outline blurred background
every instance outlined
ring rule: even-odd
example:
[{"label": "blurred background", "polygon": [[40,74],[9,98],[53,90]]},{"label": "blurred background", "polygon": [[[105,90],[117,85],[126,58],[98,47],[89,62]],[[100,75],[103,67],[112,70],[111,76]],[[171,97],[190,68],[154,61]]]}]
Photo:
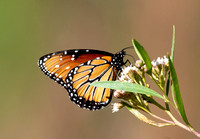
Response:
[{"label": "blurred background", "polygon": [[53,51],[80,48],[98,49],[115,53],[126,47],[131,45],[132,38],[136,38],[146,49],[152,60],[169,52],[171,48],[172,32],[172,25],[176,25],[175,65],[177,72],[186,112],[190,122],[197,131],[200,131],[200,113],[199,108],[200,104],[199,80],[200,76],[198,73],[200,66],[199,58],[200,48],[199,44],[200,34],[200,0],[194,0],[190,1],[184,0],[166,0],[162,1],[158,0],[100,0],[44,0],[0,0],[0,60],[1,64],[0,81],[0,139],[81,139],[85,138],[90,139],[114,138],[175,139],[192,139],[197,137],[177,127],[171,127],[157,128],[146,124],[138,120],[129,112],[125,108],[116,113],[111,113],[111,104],[102,110],[94,112],[83,110],[78,107],[69,100],[67,92],[59,85],[45,76],[39,69],[37,65],[37,60],[42,56]]}]

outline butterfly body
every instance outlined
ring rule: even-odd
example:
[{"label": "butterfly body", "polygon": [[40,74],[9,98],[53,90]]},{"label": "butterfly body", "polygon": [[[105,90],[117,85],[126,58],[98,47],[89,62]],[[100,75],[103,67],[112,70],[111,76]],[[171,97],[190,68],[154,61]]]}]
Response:
[{"label": "butterfly body", "polygon": [[85,108],[91,110],[97,110],[102,108],[109,104],[111,100],[112,96],[112,89],[98,87],[90,86],[90,83],[94,82],[103,81],[112,81],[116,79],[117,73],[121,68],[122,65],[124,65],[123,58],[126,52],[122,50],[122,51],[116,54],[113,54],[108,52],[96,50],[86,49],[71,49],[73,50],[60,51],[53,53],[48,54],[40,58],[38,64],[41,70],[49,77],[61,85],[68,91],[70,99],[75,103],[82,108]]}]

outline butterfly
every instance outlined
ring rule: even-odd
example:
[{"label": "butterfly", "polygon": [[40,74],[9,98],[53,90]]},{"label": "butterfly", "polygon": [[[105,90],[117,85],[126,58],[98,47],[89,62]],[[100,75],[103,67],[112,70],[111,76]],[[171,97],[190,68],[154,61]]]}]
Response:
[{"label": "butterfly", "polygon": [[48,54],[43,56],[39,59],[38,64],[40,68],[45,74],[56,82],[64,87],[67,91],[72,102],[78,105],[79,107],[88,109],[89,110],[98,110],[104,107],[109,104],[112,98],[113,90],[106,88],[91,86],[90,84],[94,82],[103,81],[112,81],[116,80],[117,75],[121,68],[126,62],[123,61],[123,59],[126,54],[125,49],[124,49],[119,52],[115,54],[103,51],[98,50],[86,49],[73,49],[71,50],[60,51]]}]

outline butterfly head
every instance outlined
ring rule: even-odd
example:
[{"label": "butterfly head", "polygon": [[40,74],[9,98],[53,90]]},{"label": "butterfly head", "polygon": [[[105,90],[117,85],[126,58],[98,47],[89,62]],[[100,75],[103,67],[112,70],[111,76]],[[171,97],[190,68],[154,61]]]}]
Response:
[{"label": "butterfly head", "polygon": [[115,70],[121,70],[121,68],[125,63],[123,60],[123,59],[126,54],[127,53],[123,50],[119,52],[114,55],[112,60],[111,64],[115,66],[114,67],[117,69]]}]

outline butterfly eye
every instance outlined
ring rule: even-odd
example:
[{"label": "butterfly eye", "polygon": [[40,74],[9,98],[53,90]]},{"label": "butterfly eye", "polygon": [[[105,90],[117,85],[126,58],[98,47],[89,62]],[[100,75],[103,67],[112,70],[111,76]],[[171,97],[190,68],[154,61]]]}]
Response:
[{"label": "butterfly eye", "polygon": [[41,70],[49,77],[64,87],[67,91],[71,100],[79,106],[79,107],[84,108],[91,110],[97,110],[102,108],[109,104],[111,100],[113,90],[105,88],[90,86],[91,82],[104,81],[112,81],[116,79],[117,72],[120,70],[123,65],[123,58],[126,53],[122,50],[121,52],[114,55],[110,53],[104,51],[84,49],[77,49],[75,50],[70,50],[60,51],[46,55],[40,58],[38,64]]}]

